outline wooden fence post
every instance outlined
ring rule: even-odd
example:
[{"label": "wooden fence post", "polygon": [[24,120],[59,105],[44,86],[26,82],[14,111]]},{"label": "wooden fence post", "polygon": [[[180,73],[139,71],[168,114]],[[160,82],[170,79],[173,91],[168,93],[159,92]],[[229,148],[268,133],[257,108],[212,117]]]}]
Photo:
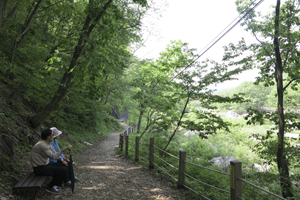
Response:
[{"label": "wooden fence post", "polygon": [[136,137],[135,152],[135,161],[139,161],[139,138],[141,137],[137,136]]},{"label": "wooden fence post", "polygon": [[149,169],[154,169],[154,163],[153,165],[154,159],[154,154],[153,156],[154,152],[154,138],[150,138],[149,153]]},{"label": "wooden fence post", "polygon": [[238,161],[230,161],[230,180],[231,196],[231,200],[237,200],[242,199],[242,181],[239,179],[237,178],[242,178],[242,163]]},{"label": "wooden fence post", "polygon": [[183,186],[185,182],[185,176],[184,172],[185,174],[186,164],[186,151],[182,150],[180,150],[179,153],[179,167],[178,182],[178,186],[179,188],[183,187]]},{"label": "wooden fence post", "polygon": [[128,144],[129,136],[127,135],[125,135],[125,155],[128,155]]},{"label": "wooden fence post", "polygon": [[129,127],[127,130],[129,135],[131,132],[131,128]]},{"label": "wooden fence post", "polygon": [[120,134],[120,146],[122,152],[123,150],[123,136],[124,135]]}]

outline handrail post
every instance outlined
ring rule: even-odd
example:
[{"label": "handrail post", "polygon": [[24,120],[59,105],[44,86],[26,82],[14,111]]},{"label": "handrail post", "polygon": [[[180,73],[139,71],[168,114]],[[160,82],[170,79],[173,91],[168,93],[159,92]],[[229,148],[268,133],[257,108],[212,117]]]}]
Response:
[{"label": "handrail post", "polygon": [[128,155],[128,145],[129,147],[128,143],[129,137],[128,135],[125,135],[125,155]]},{"label": "handrail post", "polygon": [[135,161],[139,161],[139,138],[141,137],[137,136],[136,135],[136,139],[135,152]]},{"label": "handrail post", "polygon": [[178,188],[184,187],[183,186],[185,182],[185,176],[184,172],[185,174],[186,164],[186,151],[182,150],[180,150],[179,153],[179,167],[178,182]]},{"label": "handrail post", "polygon": [[120,146],[122,152],[123,150],[123,136],[124,135],[120,134]]},{"label": "handrail post", "polygon": [[154,163],[153,165],[154,161],[154,138],[150,138],[149,153],[149,169],[154,169]]},{"label": "handrail post", "polygon": [[230,180],[231,196],[231,200],[237,200],[242,199],[242,181],[238,178],[242,178],[242,163],[239,161],[230,161]]}]

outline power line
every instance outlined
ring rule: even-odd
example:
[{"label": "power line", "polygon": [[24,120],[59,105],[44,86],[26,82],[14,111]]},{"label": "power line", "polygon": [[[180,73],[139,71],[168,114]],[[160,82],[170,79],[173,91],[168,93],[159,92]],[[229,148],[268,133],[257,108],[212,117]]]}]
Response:
[{"label": "power line", "polygon": [[254,0],[248,7],[243,10],[239,16],[238,16],[228,25],[214,38],[213,39],[213,40],[206,45],[200,52],[204,51],[215,39],[221,35],[221,33],[222,33],[232,24],[246,12],[255,2],[257,0]]},{"label": "power line", "polygon": [[[228,27],[238,18],[243,14],[241,14],[236,18],[220,33],[208,44],[205,48],[210,44],[211,44],[207,49],[196,58],[186,67],[180,72],[175,76],[174,75],[173,79],[184,71],[193,64],[203,55],[219,41],[228,33],[238,24],[239,24],[242,19],[243,19],[252,12],[255,8],[261,4],[264,0],[261,0],[257,3],[241,17],[236,23],[232,26],[224,33],[214,42],[212,43],[215,39],[216,38]],[[253,1],[252,4],[247,7],[243,12],[244,12],[251,7],[254,3]],[[203,50],[199,51],[202,52]]]}]

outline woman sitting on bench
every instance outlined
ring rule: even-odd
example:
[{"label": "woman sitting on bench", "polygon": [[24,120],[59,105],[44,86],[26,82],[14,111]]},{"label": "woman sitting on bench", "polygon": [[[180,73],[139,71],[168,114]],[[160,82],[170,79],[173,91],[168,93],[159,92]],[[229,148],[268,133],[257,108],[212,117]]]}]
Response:
[{"label": "woman sitting on bench", "polygon": [[[71,173],[70,169],[71,170],[68,166],[69,166],[69,162],[64,155],[65,154],[61,154],[59,159],[50,159],[50,163],[55,163],[56,166],[62,166],[67,168],[67,178],[68,179],[64,180],[64,186],[71,186]],[[53,140],[50,144],[54,150],[54,151],[59,152],[61,150],[57,140],[62,133],[63,132],[59,130],[55,127],[53,127],[49,129],[51,129],[54,135]],[[79,181],[81,180],[76,177],[74,177],[75,181]]]},{"label": "woman sitting on bench", "polygon": [[73,149],[72,148],[71,144],[61,149],[60,151],[56,152],[53,149],[50,144],[53,140],[54,132],[50,129],[46,129],[42,131],[41,136],[41,140],[36,143],[32,150],[30,158],[30,162],[33,168],[34,173],[39,176],[53,176],[53,178],[46,189],[46,191],[55,194],[60,194],[61,191],[60,188],[67,175],[67,171],[66,167],[61,166],[57,166],[54,164],[49,162],[49,158],[54,159],[59,159],[61,154],[63,154],[64,151]]}]

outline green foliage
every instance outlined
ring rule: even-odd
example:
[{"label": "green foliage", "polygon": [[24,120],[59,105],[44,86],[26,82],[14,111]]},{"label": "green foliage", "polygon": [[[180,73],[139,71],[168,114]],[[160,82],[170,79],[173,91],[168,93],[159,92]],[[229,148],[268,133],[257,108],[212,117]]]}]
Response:
[{"label": "green foliage", "polygon": [[[296,124],[293,120],[287,121],[285,118],[285,113],[284,109],[291,108],[291,103],[295,105],[297,98],[293,101],[284,97],[288,94],[287,87],[296,90],[299,83],[299,48],[295,48],[295,44],[298,43],[299,27],[300,27],[298,1],[294,0],[283,1],[277,1],[273,11],[263,16],[259,13],[252,13],[245,18],[241,26],[245,26],[247,31],[251,31],[258,42],[250,45],[246,45],[243,39],[238,45],[230,45],[225,48],[226,54],[224,61],[232,60],[232,64],[247,69],[252,69],[254,66],[260,70],[259,75],[256,79],[256,83],[263,83],[266,87],[276,85],[277,101],[271,100],[270,103],[275,103],[272,107],[277,109],[277,117],[273,114],[266,114],[257,112],[252,110],[250,114],[252,116],[249,122],[257,121],[264,123],[263,116],[268,120],[273,122],[278,131],[277,136],[278,141],[277,150],[277,163],[282,189],[282,194],[285,198],[294,196],[293,192],[290,187],[291,183],[289,175],[289,165],[292,163],[287,159],[290,149],[290,144],[284,142],[285,123]],[[247,6],[253,2],[249,0],[238,0],[236,3],[239,13],[248,7]],[[273,152],[272,147],[276,144],[270,140],[268,143],[262,143],[262,145],[268,145],[271,155]],[[260,139],[264,142],[264,135]],[[259,151],[263,150],[260,147]],[[272,95],[274,97],[274,90]]]},{"label": "green foliage", "polygon": [[[260,142],[252,137],[252,133],[262,133],[273,126],[271,124],[258,126],[252,125],[246,125],[245,120],[241,118],[232,120],[227,119],[231,124],[229,127],[230,133],[218,129],[217,134],[208,136],[206,140],[196,135],[186,137],[182,134],[186,131],[181,129],[176,136],[171,142],[167,152],[177,157],[179,156],[179,150],[184,149],[187,154],[187,161],[201,166],[219,171],[226,170],[228,174],[230,169],[225,169],[215,165],[211,165],[210,160],[215,157],[231,155],[237,160],[243,162],[243,179],[278,195],[281,195],[281,188],[279,183],[277,170],[275,165],[270,165],[271,169],[266,172],[258,172],[253,166],[254,162],[262,165],[272,158],[261,157],[257,151],[251,151]],[[229,191],[230,183],[229,177],[222,174],[217,173],[188,164],[186,164],[186,173],[191,176],[199,180],[219,188]],[[139,155],[146,159],[149,159],[148,146],[150,137],[155,138],[154,145],[162,149],[171,133],[165,133],[159,132],[149,132],[139,141],[144,144],[139,145],[141,150]],[[216,190],[187,177],[184,184],[186,185],[199,193],[211,199],[228,199],[229,197],[223,193]],[[155,154],[171,165],[169,165],[154,156],[155,163],[174,178],[178,179],[178,171],[171,166],[178,168],[178,160],[170,155],[166,154],[155,148]],[[243,183],[243,199],[276,199],[266,193],[261,191],[250,185]],[[129,135],[129,157],[134,159],[135,145],[135,138],[139,134],[133,133]],[[168,180],[169,178],[161,169],[154,167],[156,171],[163,174]],[[190,194],[190,198],[197,199],[202,199],[197,195]],[[145,159],[139,159],[146,167],[149,164]],[[297,163],[294,168],[291,173],[298,173]],[[292,175],[292,181],[299,182],[297,176]],[[297,191],[296,185],[292,187]],[[177,183],[172,179],[170,179],[175,184]],[[295,158],[299,157],[295,155]]]},{"label": "green foliage", "polygon": [[219,116],[213,113],[209,112],[199,109],[200,110],[195,110],[195,111],[188,114],[188,115],[192,115],[191,117],[187,116],[191,119],[184,120],[183,123],[182,127],[188,130],[195,131],[199,131],[199,136],[203,138],[207,138],[209,136],[207,135],[216,134],[217,130],[224,129],[228,131],[229,131],[228,126],[231,125],[227,122],[224,122],[222,118]]},{"label": "green foliage", "polygon": [[[0,111],[0,124],[14,131],[5,131],[21,141],[13,150],[19,154],[24,145],[28,149],[33,145],[28,138],[33,138],[30,130],[25,131],[16,124],[42,110],[51,100],[62,97],[53,108],[42,127],[56,126],[64,132],[61,142],[62,147],[70,143],[74,146],[74,151],[78,152],[85,147],[84,141],[92,143],[108,134],[114,129],[120,129],[119,121],[110,116],[113,108],[119,112],[128,111],[130,124],[135,125],[141,117],[141,130],[138,135],[143,134],[141,142],[148,143],[150,137],[155,137],[155,145],[162,149],[169,142],[168,152],[177,156],[179,148],[185,149],[191,162],[218,170],[228,170],[215,166],[211,166],[209,160],[214,157],[230,155],[243,162],[243,168],[248,168],[254,163],[271,163],[276,160],[276,147],[278,142],[272,136],[274,130],[278,128],[278,120],[275,113],[262,111],[263,107],[275,108],[277,91],[274,78],[274,62],[273,45],[268,38],[273,39],[273,14],[262,16],[262,20],[255,20],[256,13],[249,14],[243,24],[255,34],[259,32],[263,39],[260,43],[248,45],[243,39],[237,44],[229,44],[225,49],[223,63],[208,60],[201,63],[195,61],[198,55],[186,43],[179,41],[172,41],[156,60],[138,60],[132,56],[132,44],[141,42],[141,20],[149,7],[149,1],[144,0],[124,1],[112,1],[101,17],[99,15],[108,1],[67,1],[53,0],[45,1],[44,5],[33,4],[28,0],[23,1],[8,1],[3,25],[0,29],[0,73],[1,87],[12,89],[8,99],[14,96],[20,97],[9,101],[11,108],[8,112],[4,106]],[[290,0],[285,2],[281,9],[280,44],[285,66],[285,86],[289,86],[285,91],[285,109],[296,111],[299,106],[299,97],[297,93],[299,80],[299,50],[292,45],[298,43],[299,10],[295,9],[294,2]],[[245,82],[233,91],[212,95],[213,91],[208,89],[210,85],[230,80],[232,76],[252,67],[258,67],[261,71],[256,83],[265,83],[255,85]],[[262,175],[254,170],[244,175],[246,179],[279,194],[280,187],[274,171]],[[187,173],[208,183],[229,190],[228,180],[220,175],[188,165]],[[294,147],[295,141],[285,140],[286,151],[285,156],[289,158],[289,165],[295,174],[299,173],[298,153]],[[242,113],[248,108],[247,124],[243,119],[227,120],[214,111],[224,107]],[[221,193],[188,179],[186,183],[209,198],[216,199],[226,198]],[[299,115],[288,111],[285,115],[286,122],[285,131],[294,131],[300,127]],[[255,199],[258,195],[265,199],[269,197],[245,186],[245,199]],[[173,178],[177,178],[177,171],[160,160],[156,160],[157,164],[167,171]],[[155,153],[174,166],[178,168],[178,161],[156,149]],[[20,170],[14,167],[8,157],[2,157],[0,165],[5,164],[5,169]],[[236,3],[240,12],[252,2],[239,0]],[[194,130],[198,135],[187,137],[182,136],[186,130]],[[130,151],[134,151],[135,134],[131,134]],[[148,158],[148,154],[141,151],[141,156]],[[298,176],[292,175],[292,180],[297,181]],[[33,13],[34,8],[39,8],[37,13]],[[61,93],[57,92],[58,87],[62,88]],[[148,146],[141,147],[146,151]],[[262,126],[254,126],[257,122]],[[238,66],[231,71],[232,66]],[[14,11],[13,16],[8,13]]]},{"label": "green foliage", "polygon": [[69,94],[70,95],[56,112],[53,112],[50,117],[46,122],[50,126],[55,126],[63,131],[66,136],[68,136],[69,141],[74,145],[74,149],[76,153],[84,147],[83,141],[88,141],[86,142],[92,143],[98,139],[102,138],[109,134],[113,129],[120,129],[120,125],[118,121],[112,117],[107,114],[111,109],[111,106],[107,104],[104,105],[96,101],[91,100],[87,99],[83,96],[78,96],[76,91],[72,90]]},{"label": "green foliage", "polygon": [[[130,72],[131,85],[136,93],[132,96],[136,103],[139,114],[139,119],[144,118],[137,127],[142,127],[141,132],[142,137],[149,129],[152,133],[154,130],[164,132],[172,131],[173,133],[170,137],[171,141],[178,129],[172,130],[174,126],[188,128],[186,129],[201,131],[203,138],[210,134],[214,134],[219,129],[228,129],[228,124],[222,120],[222,118],[212,111],[215,109],[214,103],[244,102],[244,99],[237,95],[230,97],[224,97],[217,95],[212,95],[212,91],[207,88],[212,84],[229,80],[231,76],[242,71],[238,70],[228,71],[224,66],[213,61],[209,61],[202,63],[194,62],[197,56],[194,49],[189,48],[187,44],[180,41],[171,41],[171,44],[167,46],[166,50],[160,53],[160,57],[156,61],[150,60],[143,60],[130,68]],[[189,102],[190,99],[197,99],[201,107],[200,111],[196,109],[192,111],[196,117],[186,120],[186,115],[184,110],[186,102]],[[209,67],[208,62],[210,62],[215,66],[211,68],[211,72],[207,73]]]},{"label": "green foliage", "polygon": [[222,96],[226,96],[230,97],[234,95],[235,94],[241,94],[246,101],[247,102],[241,103],[236,103],[230,104],[226,103],[222,104],[218,104],[219,107],[229,109],[229,108],[235,112],[240,113],[245,113],[247,110],[247,108],[253,108],[258,110],[262,110],[265,107],[269,106],[269,96],[272,90],[276,89],[273,87],[266,87],[260,84],[255,84],[252,82],[245,81],[236,88],[233,90],[228,90],[217,93]]},{"label": "green foliage", "polygon": [[[47,108],[51,112],[61,103],[59,98],[66,95],[71,84],[79,96],[84,90],[85,97],[96,101],[100,99],[101,103],[106,105],[110,100],[110,95],[122,84],[121,77],[124,70],[128,65],[132,57],[130,46],[134,43],[140,42],[140,22],[141,18],[149,8],[146,0],[133,1],[143,7],[132,6],[126,1],[115,1],[107,7],[104,13],[100,12],[107,2],[95,1],[88,2],[84,1],[64,1],[52,0],[46,1],[44,5],[33,4],[29,1],[15,2],[8,3],[6,13],[15,5],[14,16],[5,15],[4,24],[0,31],[0,36],[4,39],[0,41],[0,49],[1,79],[13,87],[17,93],[21,95],[34,107],[35,111],[40,111],[52,99],[58,98]],[[57,88],[64,84],[66,88],[57,93]],[[86,29],[85,22],[89,29],[84,37],[81,32]],[[84,43],[76,46],[79,41]],[[100,16],[101,20],[96,20]],[[90,20],[95,20],[92,24]]]},{"label": "green foliage", "polygon": [[[121,105],[127,83],[123,75],[124,71],[129,66],[133,56],[130,48],[132,44],[141,42],[141,19],[149,7],[146,0],[128,1],[113,1],[103,14],[100,21],[95,20],[107,2],[99,1],[71,1],[49,0],[42,5],[27,0],[22,1],[8,1],[6,7],[2,8],[4,12],[4,18],[0,25],[0,70],[1,90],[8,88],[12,91],[7,95],[1,92],[1,98],[9,99],[9,109],[1,106],[0,115],[1,125],[10,128],[3,130],[5,135],[10,135],[20,140],[19,145],[11,147],[16,154],[23,144],[29,149],[39,137],[39,130],[33,130],[29,128],[23,129],[28,126],[24,121],[41,111],[54,98],[63,97],[61,101],[57,100],[45,122],[38,129],[55,126],[62,130],[66,137],[62,139],[62,144],[72,143],[76,153],[85,146],[82,141],[92,142],[105,136],[114,129],[119,129],[120,125],[118,121],[110,116],[111,111],[114,106],[121,110],[127,110],[131,104]],[[88,34],[84,33],[85,22],[90,19],[89,25],[94,29]],[[80,44],[82,48],[79,53],[75,47],[82,36],[84,38]],[[63,92],[57,93],[57,89],[63,85]],[[29,137],[31,142],[25,143]],[[74,56],[80,58],[74,61]],[[65,82],[61,80],[67,76]],[[142,5],[137,7],[135,3]],[[68,68],[74,64],[73,68]]]},{"label": "green foliage", "polygon": [[0,160],[1,171],[4,170],[2,171],[17,172],[21,172],[22,170],[21,166],[15,163],[16,162],[12,160],[9,158],[10,157],[1,153],[0,156],[1,159]]},{"label": "green foliage", "polygon": [[[267,122],[271,123],[276,125],[266,130],[266,134],[262,133],[254,133],[251,137],[259,142],[254,146],[253,145],[253,150],[263,159],[264,159],[266,163],[277,163],[277,155],[278,141],[275,136],[276,136],[279,124],[278,125],[277,113],[273,113],[264,111],[260,111],[253,109],[249,109],[248,114],[245,118],[248,125],[259,123],[261,125]],[[285,157],[287,158],[289,165],[298,161],[297,157],[300,157],[299,153],[295,144],[295,139],[289,139],[285,137],[284,139],[285,151]],[[299,129],[300,125],[298,121],[299,114],[291,112],[285,114],[287,122],[288,122],[285,127],[285,131],[291,131],[295,129]]]},{"label": "green foliage", "polygon": [[[284,95],[284,101],[285,109],[289,111],[295,111],[299,110],[300,106],[300,99],[298,89],[299,88],[298,84],[293,84],[292,87],[289,87],[285,90]],[[269,94],[267,103],[272,109],[276,109],[277,101],[277,89],[274,87]],[[286,81],[284,81],[284,84],[286,85],[289,83]],[[292,88],[293,87],[295,88]]]}]

